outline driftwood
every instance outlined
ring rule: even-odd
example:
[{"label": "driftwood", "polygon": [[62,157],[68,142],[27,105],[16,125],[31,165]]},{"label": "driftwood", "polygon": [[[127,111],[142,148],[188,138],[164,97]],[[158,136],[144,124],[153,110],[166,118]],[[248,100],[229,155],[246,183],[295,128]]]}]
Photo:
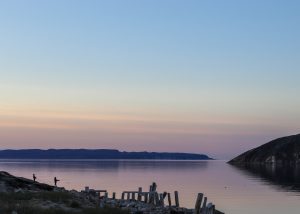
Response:
[{"label": "driftwood", "polygon": [[[157,185],[154,181],[149,188],[149,192],[143,192],[141,187],[138,188],[138,191],[123,191],[121,195],[121,200],[134,201],[141,203],[149,204],[156,207],[167,207],[171,210],[176,212],[181,213],[184,208],[180,207],[179,198],[179,191],[174,191],[175,206],[172,206],[171,195],[169,192],[165,192],[161,193],[157,192]],[[204,193],[198,193],[196,199],[195,206],[191,213],[196,214],[213,214],[222,213],[215,210],[215,205],[207,202],[207,197],[204,197]],[[89,193],[87,194],[95,193],[100,197],[98,198],[108,199],[108,194],[107,190],[96,190],[90,189],[86,186],[84,192]],[[116,193],[113,191],[111,200],[112,199],[116,200]],[[101,197],[100,193],[104,193],[104,196]],[[165,200],[167,197],[167,203],[165,206]]]}]

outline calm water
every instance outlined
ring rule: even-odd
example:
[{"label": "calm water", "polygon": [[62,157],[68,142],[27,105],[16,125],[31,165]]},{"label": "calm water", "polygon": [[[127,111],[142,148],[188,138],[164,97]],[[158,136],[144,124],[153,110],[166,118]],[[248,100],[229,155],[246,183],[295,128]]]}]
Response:
[{"label": "calm water", "polygon": [[291,169],[285,167],[251,168],[243,169],[231,166],[222,161],[131,161],[99,160],[87,161],[83,160],[71,161],[47,161],[43,160],[35,161],[2,160],[0,163],[0,170],[7,171],[15,175],[31,178],[34,172],[37,176],[39,181],[51,184],[53,183],[53,177],[56,176],[61,180],[59,184],[69,189],[81,190],[86,186],[97,189],[106,189],[110,192],[116,191],[119,198],[121,192],[125,190],[135,190],[140,186],[148,190],[150,183],[154,181],[158,184],[158,191],[170,191],[178,190],[180,197],[180,204],[187,207],[193,207],[197,193],[202,192],[207,196],[209,200],[216,204],[218,209],[229,214],[267,214],[300,213],[300,169],[296,168]]}]

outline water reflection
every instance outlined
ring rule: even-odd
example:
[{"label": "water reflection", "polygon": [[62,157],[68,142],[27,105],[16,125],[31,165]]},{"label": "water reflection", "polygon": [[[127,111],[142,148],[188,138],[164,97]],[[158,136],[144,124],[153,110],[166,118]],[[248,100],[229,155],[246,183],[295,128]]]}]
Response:
[{"label": "water reflection", "polygon": [[157,161],[149,160],[151,161],[143,160],[138,161],[134,160],[26,160],[19,161],[21,160],[1,160],[0,167],[10,167],[16,169],[22,169],[26,168],[35,169],[52,169],[54,168],[58,170],[60,169],[67,170],[65,169],[80,170],[96,169],[100,170],[103,169],[111,171],[119,171],[120,169],[124,170],[128,169],[133,170],[160,170],[162,171],[169,170],[173,171],[175,169],[183,171],[188,171],[192,169],[202,169],[207,168],[208,162],[206,161]]},{"label": "water reflection", "polygon": [[300,192],[300,166],[298,165],[293,166],[289,165],[282,165],[266,164],[262,165],[258,164],[247,164],[243,165],[231,165],[234,167],[240,170],[246,175],[258,178],[266,182],[271,185],[273,185],[285,191],[293,191]]}]

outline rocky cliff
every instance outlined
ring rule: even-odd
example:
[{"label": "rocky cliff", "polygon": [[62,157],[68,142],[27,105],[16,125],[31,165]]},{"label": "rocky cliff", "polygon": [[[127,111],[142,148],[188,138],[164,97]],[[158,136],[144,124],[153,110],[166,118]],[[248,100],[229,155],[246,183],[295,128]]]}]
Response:
[{"label": "rocky cliff", "polygon": [[279,138],[269,142],[263,145],[248,151],[236,157],[228,162],[231,164],[269,164],[267,163],[274,164],[300,164],[300,134],[295,135]]}]

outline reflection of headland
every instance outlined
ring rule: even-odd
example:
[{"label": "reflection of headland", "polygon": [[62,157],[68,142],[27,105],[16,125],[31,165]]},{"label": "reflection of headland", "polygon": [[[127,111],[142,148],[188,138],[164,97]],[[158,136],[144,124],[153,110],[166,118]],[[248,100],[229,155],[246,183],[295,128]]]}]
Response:
[{"label": "reflection of headland", "polygon": [[210,161],[179,161],[173,160],[169,161],[165,160],[106,160],[8,160],[6,161],[1,161],[0,166],[6,167],[10,167],[16,169],[21,168],[40,169],[38,168],[53,170],[55,169],[60,170],[60,169],[67,170],[103,170],[107,171],[130,170],[158,170],[173,170],[175,169],[184,171],[192,168],[196,170],[206,168]]},{"label": "reflection of headland", "polygon": [[261,179],[269,184],[274,185],[278,187],[287,191],[293,191],[300,192],[300,166],[298,165],[285,165],[265,164],[245,164],[241,165],[231,165],[234,167],[238,169],[242,172],[248,176],[250,176]]}]

